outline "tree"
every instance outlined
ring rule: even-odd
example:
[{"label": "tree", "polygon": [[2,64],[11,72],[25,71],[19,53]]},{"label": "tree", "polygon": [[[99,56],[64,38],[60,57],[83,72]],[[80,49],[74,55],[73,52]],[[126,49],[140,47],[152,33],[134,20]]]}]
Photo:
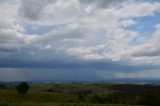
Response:
[{"label": "tree", "polygon": [[28,83],[24,82],[21,82],[17,87],[17,92],[21,94],[26,94],[28,92],[29,88],[29,87]]}]

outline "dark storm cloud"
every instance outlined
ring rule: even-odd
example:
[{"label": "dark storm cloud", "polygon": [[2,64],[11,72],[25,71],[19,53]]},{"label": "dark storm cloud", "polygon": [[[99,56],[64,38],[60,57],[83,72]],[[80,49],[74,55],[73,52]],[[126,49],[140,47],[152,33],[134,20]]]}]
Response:
[{"label": "dark storm cloud", "polygon": [[14,52],[18,50],[16,49],[11,47],[1,46],[0,47],[0,52]]},{"label": "dark storm cloud", "polygon": [[23,54],[19,53],[18,54],[14,53],[8,57],[6,58],[1,57],[0,66],[2,68],[6,67],[15,68],[31,68],[54,69],[68,70],[77,69],[81,70],[88,69],[92,70],[95,69],[100,71],[103,70],[112,70],[112,72],[129,72],[134,71],[134,72],[138,71],[147,70],[159,69],[160,67],[160,66],[154,65],[138,64],[140,65],[129,64],[126,62],[119,61],[115,62],[110,60],[106,61],[87,61],[76,59],[72,56],[67,56],[67,55],[62,53],[61,55],[59,54],[52,54],[52,56],[46,57],[49,55],[45,54],[46,56],[38,54],[33,56],[29,54],[25,54],[25,51]]},{"label": "dark storm cloud", "polygon": [[96,70],[91,70],[83,69],[85,70],[75,69],[68,70],[62,69],[49,69],[33,68],[0,68],[0,72],[1,72],[0,76],[0,80],[11,81],[23,80],[32,81],[40,81],[42,80],[51,81],[49,80],[54,81],[94,81],[101,80],[101,78],[96,74]]}]

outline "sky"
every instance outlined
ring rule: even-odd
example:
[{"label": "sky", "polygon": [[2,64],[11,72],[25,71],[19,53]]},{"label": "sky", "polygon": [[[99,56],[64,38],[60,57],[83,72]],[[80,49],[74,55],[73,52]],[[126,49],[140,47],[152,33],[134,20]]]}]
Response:
[{"label": "sky", "polygon": [[63,81],[95,81],[119,78],[160,78],[160,0],[0,0],[0,81],[40,81],[44,80]]}]

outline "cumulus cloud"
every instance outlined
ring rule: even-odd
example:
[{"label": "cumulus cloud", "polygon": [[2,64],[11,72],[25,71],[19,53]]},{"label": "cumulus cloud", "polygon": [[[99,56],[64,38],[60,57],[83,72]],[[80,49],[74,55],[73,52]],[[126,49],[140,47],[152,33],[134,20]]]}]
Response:
[{"label": "cumulus cloud", "polygon": [[160,38],[159,33],[160,35],[160,28],[158,23],[157,25],[155,25],[156,30],[155,31],[150,39],[146,39],[148,40],[144,43],[138,46],[137,47],[133,53],[132,52],[132,56],[138,59],[141,59],[142,57],[145,58],[141,60],[148,62],[152,64],[157,64],[159,65],[160,48],[159,43]]},{"label": "cumulus cloud", "polygon": [[79,2],[81,2],[83,4],[91,4],[95,5],[100,8],[105,8],[110,7],[114,5],[116,5],[120,3],[124,3],[123,2],[128,0],[79,0]]},{"label": "cumulus cloud", "polygon": [[[117,75],[123,76],[122,73],[126,73],[143,71],[142,73],[148,70],[158,70],[160,65],[160,48],[159,44],[160,38],[160,29],[158,21],[153,23],[155,25],[145,26],[146,27],[151,27],[151,33],[145,34],[140,33],[138,29],[134,30],[139,27],[138,19],[147,19],[147,17],[155,17],[155,14],[160,14],[160,2],[152,2],[146,1],[142,2],[121,0],[67,0],[69,1],[61,0],[20,0],[10,1],[8,0],[0,4],[0,61],[0,67],[7,70],[15,70],[13,71],[3,71],[3,74],[6,78],[1,78],[6,80],[8,75],[10,75],[9,72],[14,73],[17,69],[18,77],[24,72],[28,73],[26,69],[31,70],[29,73],[33,73],[36,71],[32,68],[43,69],[49,69],[48,73],[52,73],[51,69],[60,76],[66,71],[73,70],[69,72],[74,76],[78,73],[82,76],[87,73],[86,80],[91,80],[95,77],[98,79],[103,79],[110,78],[107,73],[114,78]],[[42,76],[43,70],[39,74],[35,73],[37,75],[37,79],[43,79]],[[21,79],[25,80],[29,77],[19,77]],[[92,77],[89,77],[89,73],[93,71]],[[43,33],[40,33],[41,28],[43,28]],[[33,77],[31,74],[27,74],[28,76]],[[77,74],[77,78],[81,78]],[[148,20],[152,23],[153,20]],[[136,41],[142,41],[137,43]],[[70,77],[70,74],[66,79]],[[16,77],[11,78],[15,79]]]},{"label": "cumulus cloud", "polygon": [[43,11],[43,10],[49,3],[56,2],[56,0],[21,0],[21,4],[18,10],[19,15],[23,17],[32,21],[37,20],[43,15],[41,14]]},{"label": "cumulus cloud", "polygon": [[[153,16],[155,12],[159,12],[160,6],[159,2],[152,3],[148,2],[144,2],[140,3],[131,3],[130,5],[130,3],[125,7],[119,10],[118,12],[119,16],[121,16],[125,18],[132,17],[138,17],[149,16]],[[122,13],[124,14],[121,14]]]}]

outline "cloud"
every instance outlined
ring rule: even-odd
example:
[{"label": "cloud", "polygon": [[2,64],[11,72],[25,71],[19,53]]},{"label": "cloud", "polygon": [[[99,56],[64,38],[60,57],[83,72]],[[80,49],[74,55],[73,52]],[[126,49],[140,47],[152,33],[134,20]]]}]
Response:
[{"label": "cloud", "polygon": [[[147,48],[144,47],[143,49],[146,49],[142,51],[142,50],[137,53],[133,54],[133,56],[138,57],[146,56],[147,57],[156,57],[160,55],[160,50],[156,49],[158,48],[150,47],[145,47]],[[148,49],[150,50],[147,50]]]},{"label": "cloud", "polygon": [[[61,0],[55,1],[47,0],[24,0],[20,1],[7,1],[0,4],[0,67],[5,69],[9,68],[14,71],[3,72],[4,76],[10,75],[9,72],[14,73],[17,69],[18,77],[25,74],[28,76],[18,78],[25,80],[30,76],[34,79],[33,75],[25,73],[34,73],[37,75],[37,79],[43,79],[43,70],[48,69],[47,73],[56,73],[60,76],[64,76],[63,73],[69,73],[65,79],[80,79],[86,73],[86,81],[88,76],[91,81],[95,77],[98,79],[104,79],[114,77],[116,77],[116,73],[129,73],[133,72],[137,73],[141,71],[144,72],[148,70],[158,70],[160,65],[160,49],[159,45],[160,37],[159,38],[160,32],[158,21],[151,32],[143,34],[138,31],[128,27],[141,24],[137,20],[139,17],[151,22],[154,20],[147,20],[147,17],[153,17],[159,15],[160,3],[158,2],[153,2],[145,1],[143,2],[120,0],[67,0],[69,1]],[[55,75],[46,74],[48,75],[50,80]],[[72,76],[76,75],[78,76],[70,78],[72,72]],[[41,70],[39,73],[34,71]],[[88,75],[93,72],[90,77]],[[76,73],[80,73],[79,77]],[[106,76],[108,72],[110,76]],[[44,76],[44,80],[48,78]],[[11,78],[16,80],[16,77]],[[26,71],[30,69],[33,71]],[[3,77],[2,79],[8,79]],[[39,30],[43,29],[43,31]]]},{"label": "cloud", "polygon": [[56,0],[21,0],[21,5],[18,10],[19,15],[25,18],[26,19],[33,21],[36,20],[40,19],[40,18],[42,15],[43,10],[47,5],[51,3],[56,2]]},{"label": "cloud", "polygon": [[159,70],[147,70],[145,71],[134,72],[126,73],[117,73],[114,75],[118,78],[149,78],[153,79],[156,78],[154,79],[158,78],[159,79],[160,78],[159,75]]},{"label": "cloud", "polygon": [[[97,75],[96,70],[82,70],[76,69],[68,70],[67,73],[65,69],[58,70],[60,69],[48,69],[32,68],[28,69],[18,68],[0,68],[0,72],[1,72],[0,76],[0,80],[3,81],[20,81],[18,80],[25,81],[41,81],[43,78],[43,81],[96,81],[102,79]],[[83,76],[83,80],[82,78]]]},{"label": "cloud", "polygon": [[122,3],[125,1],[128,1],[126,0],[79,0],[80,3],[85,4],[92,4],[93,6],[93,4],[100,8],[105,8],[110,7],[117,4]]},{"label": "cloud", "polygon": [[158,23],[156,26],[155,24],[155,29],[156,29],[152,36],[152,38],[148,39],[144,44],[140,45],[137,49],[133,54],[133,56],[138,57],[143,57],[144,56],[150,58],[160,56],[160,48],[159,44],[160,46],[159,42],[160,38],[159,33],[160,35],[160,28]]},{"label": "cloud", "polygon": [[160,7],[160,3],[158,2],[153,3],[147,2],[143,2],[141,3],[132,3],[127,5],[126,7],[122,8],[118,11],[119,16],[122,16],[123,18],[136,17],[152,16],[153,16],[155,12],[159,12]]}]

